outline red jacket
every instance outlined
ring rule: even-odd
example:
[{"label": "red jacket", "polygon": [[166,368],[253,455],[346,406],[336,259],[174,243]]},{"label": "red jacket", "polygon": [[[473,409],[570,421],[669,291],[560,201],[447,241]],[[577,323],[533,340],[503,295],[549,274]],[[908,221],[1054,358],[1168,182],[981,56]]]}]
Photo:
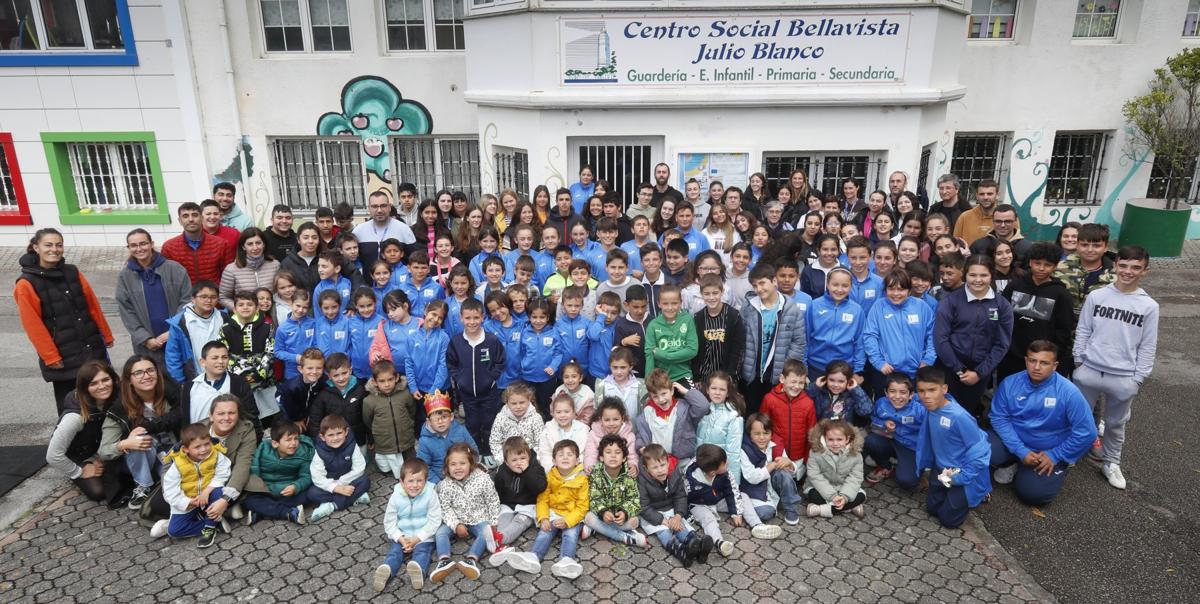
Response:
[{"label": "red jacket", "polygon": [[162,245],[161,252],[163,256],[180,264],[186,269],[193,285],[203,280],[219,283],[223,269],[235,259],[235,251],[227,242],[219,237],[208,235],[201,230],[201,244],[196,250],[192,249],[182,234],[168,240]]},{"label": "red jacket", "polygon": [[227,243],[236,255],[238,244],[241,234],[237,229],[223,225],[219,226],[216,233],[206,233],[220,238]]},{"label": "red jacket", "polygon": [[810,451],[808,440],[808,432],[817,422],[814,403],[803,389],[798,396],[791,398],[783,391],[783,384],[778,384],[765,395],[760,411],[770,417],[774,428],[773,433],[782,440],[787,452],[792,460],[806,462]]}]

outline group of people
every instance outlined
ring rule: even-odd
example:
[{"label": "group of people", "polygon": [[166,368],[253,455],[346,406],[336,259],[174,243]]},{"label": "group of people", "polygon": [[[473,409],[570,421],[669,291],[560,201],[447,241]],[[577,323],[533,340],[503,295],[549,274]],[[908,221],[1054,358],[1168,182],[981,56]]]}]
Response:
[{"label": "group of people", "polygon": [[[846,178],[838,195],[824,195],[798,169],[776,191],[757,173],[744,189],[688,181],[683,193],[670,186],[670,167],[659,164],[630,207],[586,166],[570,188],[536,187],[528,200],[510,189],[477,201],[447,190],[419,203],[415,186],[370,194],[361,224],[350,207],[323,208],[293,231],[293,210],[275,205],[267,230],[246,224],[231,184],[216,185],[213,199],[177,207],[182,233],[160,246],[141,228],[127,234],[129,259],[116,284],[120,316],[136,351],[117,373],[108,356],[114,337],[86,278],[64,259],[63,238],[54,228],[37,231],[22,262],[14,298],[60,412],[46,457],[92,499],[138,509],[155,536],[193,537],[208,548],[233,520],[315,522],[350,506],[370,504],[370,480],[390,475],[397,481],[382,518],[390,547],[371,580],[378,591],[402,570],[415,589],[458,572],[477,579],[481,560],[539,573],[555,538],[561,539],[554,575],[578,577],[577,543],[593,534],[639,548],[653,535],[684,567],[735,552],[721,518],[761,539],[775,539],[802,517],[865,516],[868,486],[891,480],[907,491],[925,490],[926,510],[946,527],[955,527],[1001,483],[1031,506],[1051,502],[1074,464],[1089,456],[1115,488],[1126,488],[1119,462],[1132,401],[1154,366],[1158,305],[1139,285],[1149,269],[1149,254],[1134,245],[1110,253],[1107,226],[1068,223],[1054,242],[1025,240],[1014,207],[998,203],[998,184],[980,181],[969,204],[953,174],[938,178],[935,204],[907,190],[907,176],[893,173],[887,189],[861,196],[861,183]],[[527,551],[517,549],[521,535],[537,525]],[[464,556],[451,555],[455,539],[471,542]]]}]

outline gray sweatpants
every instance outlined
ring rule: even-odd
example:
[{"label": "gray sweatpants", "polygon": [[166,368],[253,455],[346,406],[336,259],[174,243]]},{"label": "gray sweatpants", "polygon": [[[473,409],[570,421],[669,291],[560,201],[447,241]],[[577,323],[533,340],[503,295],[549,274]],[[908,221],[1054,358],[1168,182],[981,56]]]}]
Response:
[{"label": "gray sweatpants", "polygon": [[506,506],[501,506],[501,512],[498,517],[497,530],[501,533],[504,545],[512,545],[517,539],[522,534],[533,525],[534,521],[529,516],[512,511]]},{"label": "gray sweatpants", "polygon": [[691,517],[699,524],[705,535],[711,537],[714,541],[718,541],[722,540],[722,535],[719,524],[719,517],[713,507],[705,505],[690,505]]},{"label": "gray sweatpants", "polygon": [[1131,415],[1131,402],[1138,392],[1139,386],[1131,376],[1119,376],[1098,371],[1082,364],[1073,372],[1073,381],[1094,410],[1102,394],[1105,399],[1103,417],[1105,424],[1104,434],[1101,439],[1102,451],[1102,460],[1118,466],[1125,437],[1125,426]]}]

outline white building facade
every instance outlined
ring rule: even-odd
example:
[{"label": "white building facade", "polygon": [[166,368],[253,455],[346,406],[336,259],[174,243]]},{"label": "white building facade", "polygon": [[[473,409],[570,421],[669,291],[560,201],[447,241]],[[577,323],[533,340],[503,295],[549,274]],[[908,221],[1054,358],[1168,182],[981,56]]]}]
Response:
[{"label": "white building facade", "polygon": [[[19,244],[38,226],[62,227],[72,244],[115,243],[135,224],[166,236],[178,230],[169,221],[179,203],[207,198],[214,182],[233,181],[244,211],[266,225],[273,204],[288,204],[300,215],[344,201],[363,209],[367,192],[413,181],[425,198],[442,188],[465,190],[471,198],[511,186],[526,194],[536,185],[569,186],[582,164],[590,164],[628,200],[659,161],[670,165],[675,187],[690,177],[741,186],[755,171],[780,184],[794,167],[805,168],[816,187],[831,192],[840,178],[855,177],[868,189],[883,188],[890,171],[905,171],[912,187],[933,191],[937,175],[954,171],[970,186],[986,177],[1000,181],[1002,198],[1018,207],[1026,233],[1047,238],[1066,220],[1120,222],[1125,200],[1154,194],[1163,184],[1146,152],[1127,145],[1121,104],[1144,90],[1154,68],[1197,41],[1200,0],[1061,2],[1026,0],[898,0],[887,2],[746,0],[228,0],[205,2],[111,0],[113,18],[85,14],[105,2],[58,0],[54,5],[80,5],[82,40],[68,49],[55,31],[63,20],[30,13],[16,20],[0,7],[0,243]],[[1191,237],[1200,237],[1200,217],[1194,215]],[[126,42],[115,47],[112,22]]]}]

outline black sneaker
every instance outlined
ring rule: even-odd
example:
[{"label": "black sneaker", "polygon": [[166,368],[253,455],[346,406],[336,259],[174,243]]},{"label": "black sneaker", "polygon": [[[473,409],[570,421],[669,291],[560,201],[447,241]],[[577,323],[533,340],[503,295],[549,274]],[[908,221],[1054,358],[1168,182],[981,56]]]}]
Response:
[{"label": "black sneaker", "polygon": [[714,548],[714,542],[712,538],[707,535],[698,540],[700,544],[696,556],[696,561],[702,564],[707,563],[709,555]]},{"label": "black sneaker", "polygon": [[127,506],[130,509],[140,509],[149,497],[152,487],[144,487],[139,485],[134,488],[133,492],[128,501]]},{"label": "black sneaker", "polygon": [[131,496],[131,492],[122,492],[112,499],[107,506],[110,510],[117,510],[129,507],[129,503]]},{"label": "black sneaker", "polygon": [[217,530],[215,527],[207,527],[202,530],[197,543],[197,548],[204,549],[210,547],[214,544]]}]

